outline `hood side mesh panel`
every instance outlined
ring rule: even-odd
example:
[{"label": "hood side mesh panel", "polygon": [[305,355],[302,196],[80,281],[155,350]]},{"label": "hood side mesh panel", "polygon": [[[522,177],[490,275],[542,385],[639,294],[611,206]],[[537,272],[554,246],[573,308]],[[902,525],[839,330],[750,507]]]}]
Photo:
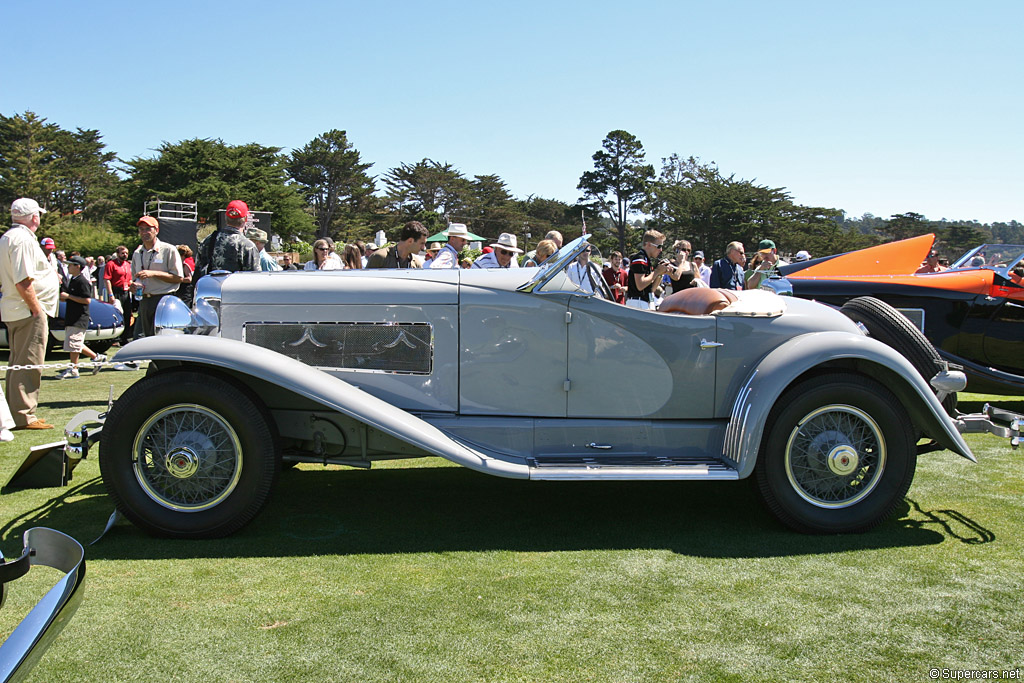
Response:
[{"label": "hood side mesh panel", "polygon": [[323,369],[365,370],[415,374],[430,374],[432,365],[432,326],[426,323],[266,323],[245,323],[243,333],[246,342],[283,354],[308,365]]}]

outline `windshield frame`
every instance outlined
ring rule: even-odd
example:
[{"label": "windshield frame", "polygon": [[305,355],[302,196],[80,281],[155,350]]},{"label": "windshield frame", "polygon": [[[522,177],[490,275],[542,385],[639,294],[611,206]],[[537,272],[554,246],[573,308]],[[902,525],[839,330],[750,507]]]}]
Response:
[{"label": "windshield frame", "polygon": [[[1016,265],[1024,259],[1024,245],[986,243],[969,250],[950,265],[948,270],[973,270],[988,269],[1005,275]],[[990,252],[1013,255],[1013,258],[992,264],[987,262],[979,265],[970,265],[972,261],[979,256],[983,258]]]}]

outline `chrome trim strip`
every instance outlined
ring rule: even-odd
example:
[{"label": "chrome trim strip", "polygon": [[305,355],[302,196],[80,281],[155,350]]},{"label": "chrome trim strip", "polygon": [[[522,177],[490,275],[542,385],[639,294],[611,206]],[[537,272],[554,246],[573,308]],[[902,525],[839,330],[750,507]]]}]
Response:
[{"label": "chrome trim strip", "polygon": [[742,450],[741,445],[745,440],[745,434],[750,411],[748,400],[752,390],[751,386],[759,371],[755,369],[738,393],[732,409],[723,444],[723,456],[738,465],[742,458]]}]

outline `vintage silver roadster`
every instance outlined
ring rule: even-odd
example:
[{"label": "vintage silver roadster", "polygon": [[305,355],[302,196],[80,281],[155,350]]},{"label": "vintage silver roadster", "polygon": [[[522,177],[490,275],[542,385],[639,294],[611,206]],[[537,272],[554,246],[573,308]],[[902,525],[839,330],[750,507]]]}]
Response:
[{"label": "vintage silver roadster", "polygon": [[118,362],[150,360],[150,371],[115,402],[103,426],[99,460],[105,485],[122,514],[151,534],[191,538],[229,535],[253,519],[266,503],[284,462],[313,462],[366,467],[381,459],[439,456],[486,474],[533,480],[738,480],[753,476],[767,508],[789,527],[809,533],[860,532],[874,527],[892,514],[911,485],[919,452],[941,448],[975,459],[940,402],[951,385],[938,377],[932,386],[898,351],[874,339],[843,313],[816,303],[755,290],[716,310],[683,294],[674,313],[635,310],[579,289],[565,272],[588,243],[585,236],[563,247],[544,267],[506,270],[399,270],[255,273],[209,276],[199,281],[193,310],[167,296],[157,314],[158,336],[132,342],[117,355]]}]

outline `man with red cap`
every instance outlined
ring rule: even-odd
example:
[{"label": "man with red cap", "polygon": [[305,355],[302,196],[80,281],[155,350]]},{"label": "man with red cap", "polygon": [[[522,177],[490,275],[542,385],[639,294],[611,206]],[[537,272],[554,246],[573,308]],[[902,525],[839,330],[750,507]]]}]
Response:
[{"label": "man with red cap", "polygon": [[246,203],[240,200],[234,200],[229,203],[225,212],[225,225],[209,236],[200,245],[196,260],[196,270],[192,281],[197,282],[204,275],[219,270],[232,272],[245,271],[260,271],[259,253],[256,247],[242,232],[249,218],[249,209]]},{"label": "man with red cap", "polygon": [[147,215],[141,217],[137,222],[138,233],[142,243],[135,251],[132,257],[133,286],[142,288],[142,297],[140,301],[136,328],[141,321],[143,336],[153,336],[155,332],[154,326],[155,312],[160,299],[164,296],[176,292],[183,279],[183,271],[181,257],[175,245],[158,240],[159,223],[156,218]]}]

